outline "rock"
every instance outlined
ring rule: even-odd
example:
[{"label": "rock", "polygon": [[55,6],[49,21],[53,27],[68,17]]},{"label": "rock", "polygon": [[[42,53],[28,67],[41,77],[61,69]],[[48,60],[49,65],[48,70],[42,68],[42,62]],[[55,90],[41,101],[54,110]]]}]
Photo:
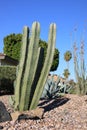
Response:
[{"label": "rock", "polygon": [[19,111],[14,111],[16,112],[11,113],[11,117],[13,121],[16,121],[21,114]]},{"label": "rock", "polygon": [[0,126],[0,130],[3,129],[3,126]]},{"label": "rock", "polygon": [[35,110],[31,110],[28,112],[29,118],[37,118],[42,119],[44,114],[44,109],[42,108],[37,107]]},{"label": "rock", "polygon": [[36,109],[22,112],[17,111],[13,113],[11,113],[12,120],[16,121],[19,120],[33,119],[42,119],[44,114],[44,109],[42,108],[36,108]]},{"label": "rock", "polygon": [[5,105],[0,101],[0,122],[2,122],[11,121],[12,119],[9,113],[6,109]]}]

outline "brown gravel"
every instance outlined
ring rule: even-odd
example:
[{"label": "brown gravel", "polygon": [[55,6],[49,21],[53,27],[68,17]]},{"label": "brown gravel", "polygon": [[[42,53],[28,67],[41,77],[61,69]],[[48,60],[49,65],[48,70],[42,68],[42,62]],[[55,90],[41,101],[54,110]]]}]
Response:
[{"label": "brown gravel", "polygon": [[[19,123],[18,120],[15,124],[13,121],[11,121],[0,123],[0,126],[3,126],[3,130],[87,130],[87,95],[85,96],[81,96],[66,94],[63,98],[59,98],[51,100],[44,100],[40,101],[39,106],[44,108],[45,112],[44,114],[44,118],[40,120],[22,120]],[[9,96],[5,95],[7,96],[0,96],[0,101],[2,101],[5,105],[9,113],[13,112],[13,110],[9,104],[8,101]]]}]

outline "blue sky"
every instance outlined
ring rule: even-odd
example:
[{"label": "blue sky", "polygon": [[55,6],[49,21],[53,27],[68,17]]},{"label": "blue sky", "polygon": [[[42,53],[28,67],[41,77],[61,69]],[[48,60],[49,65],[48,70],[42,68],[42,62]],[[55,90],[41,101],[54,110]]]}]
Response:
[{"label": "blue sky", "polygon": [[[72,41],[73,43],[73,37],[72,40],[70,36],[71,32],[73,34],[74,27],[76,26],[77,28],[77,32],[76,36],[78,41],[78,47],[80,43],[79,42],[83,33],[83,31],[84,25],[86,29],[87,21],[87,0],[13,0],[2,0],[0,3],[0,52],[3,52],[3,38],[8,35],[12,33],[22,33],[23,27],[26,25],[30,27],[30,29],[32,24],[35,20],[36,21],[40,22],[41,28],[40,38],[43,40],[47,41],[48,39],[49,25],[54,22],[57,26],[57,33],[56,44],[56,48],[58,48],[60,52],[60,61],[59,66],[56,72],[53,72],[59,75],[62,75],[63,71],[67,66],[65,61],[64,60],[64,53],[68,50],[72,51],[73,46]],[[70,78],[74,78],[73,59],[70,62],[70,71],[71,75]],[[87,38],[85,38],[85,50],[87,50]],[[87,33],[84,34],[87,36]]]}]

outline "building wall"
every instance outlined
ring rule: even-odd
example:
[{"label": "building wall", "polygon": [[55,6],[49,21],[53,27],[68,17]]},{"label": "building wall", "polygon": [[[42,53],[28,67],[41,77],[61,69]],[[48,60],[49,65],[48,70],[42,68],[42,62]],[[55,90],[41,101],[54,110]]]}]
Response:
[{"label": "building wall", "polygon": [[1,58],[0,60],[0,67],[1,65]]},{"label": "building wall", "polygon": [[0,65],[9,65],[16,66],[16,64],[15,64],[11,61],[6,60],[2,59],[4,60],[0,60]]},{"label": "building wall", "polygon": [[0,67],[2,65],[6,65],[17,66],[19,64],[18,60],[16,60],[2,53],[0,53]]}]

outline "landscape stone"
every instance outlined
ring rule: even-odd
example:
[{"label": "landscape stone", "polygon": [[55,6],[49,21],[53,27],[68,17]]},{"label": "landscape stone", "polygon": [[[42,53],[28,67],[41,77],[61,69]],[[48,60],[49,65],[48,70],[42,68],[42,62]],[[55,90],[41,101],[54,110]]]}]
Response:
[{"label": "landscape stone", "polygon": [[16,111],[12,113],[11,114],[12,120],[16,121],[19,120],[32,119],[42,119],[44,114],[44,109],[42,108],[36,108],[36,109],[22,112]]},{"label": "landscape stone", "polygon": [[6,109],[5,104],[4,106],[3,102],[0,101],[0,122],[2,122],[11,121],[12,119],[9,113]]},{"label": "landscape stone", "polygon": [[0,126],[0,130],[3,129],[3,126]]}]

